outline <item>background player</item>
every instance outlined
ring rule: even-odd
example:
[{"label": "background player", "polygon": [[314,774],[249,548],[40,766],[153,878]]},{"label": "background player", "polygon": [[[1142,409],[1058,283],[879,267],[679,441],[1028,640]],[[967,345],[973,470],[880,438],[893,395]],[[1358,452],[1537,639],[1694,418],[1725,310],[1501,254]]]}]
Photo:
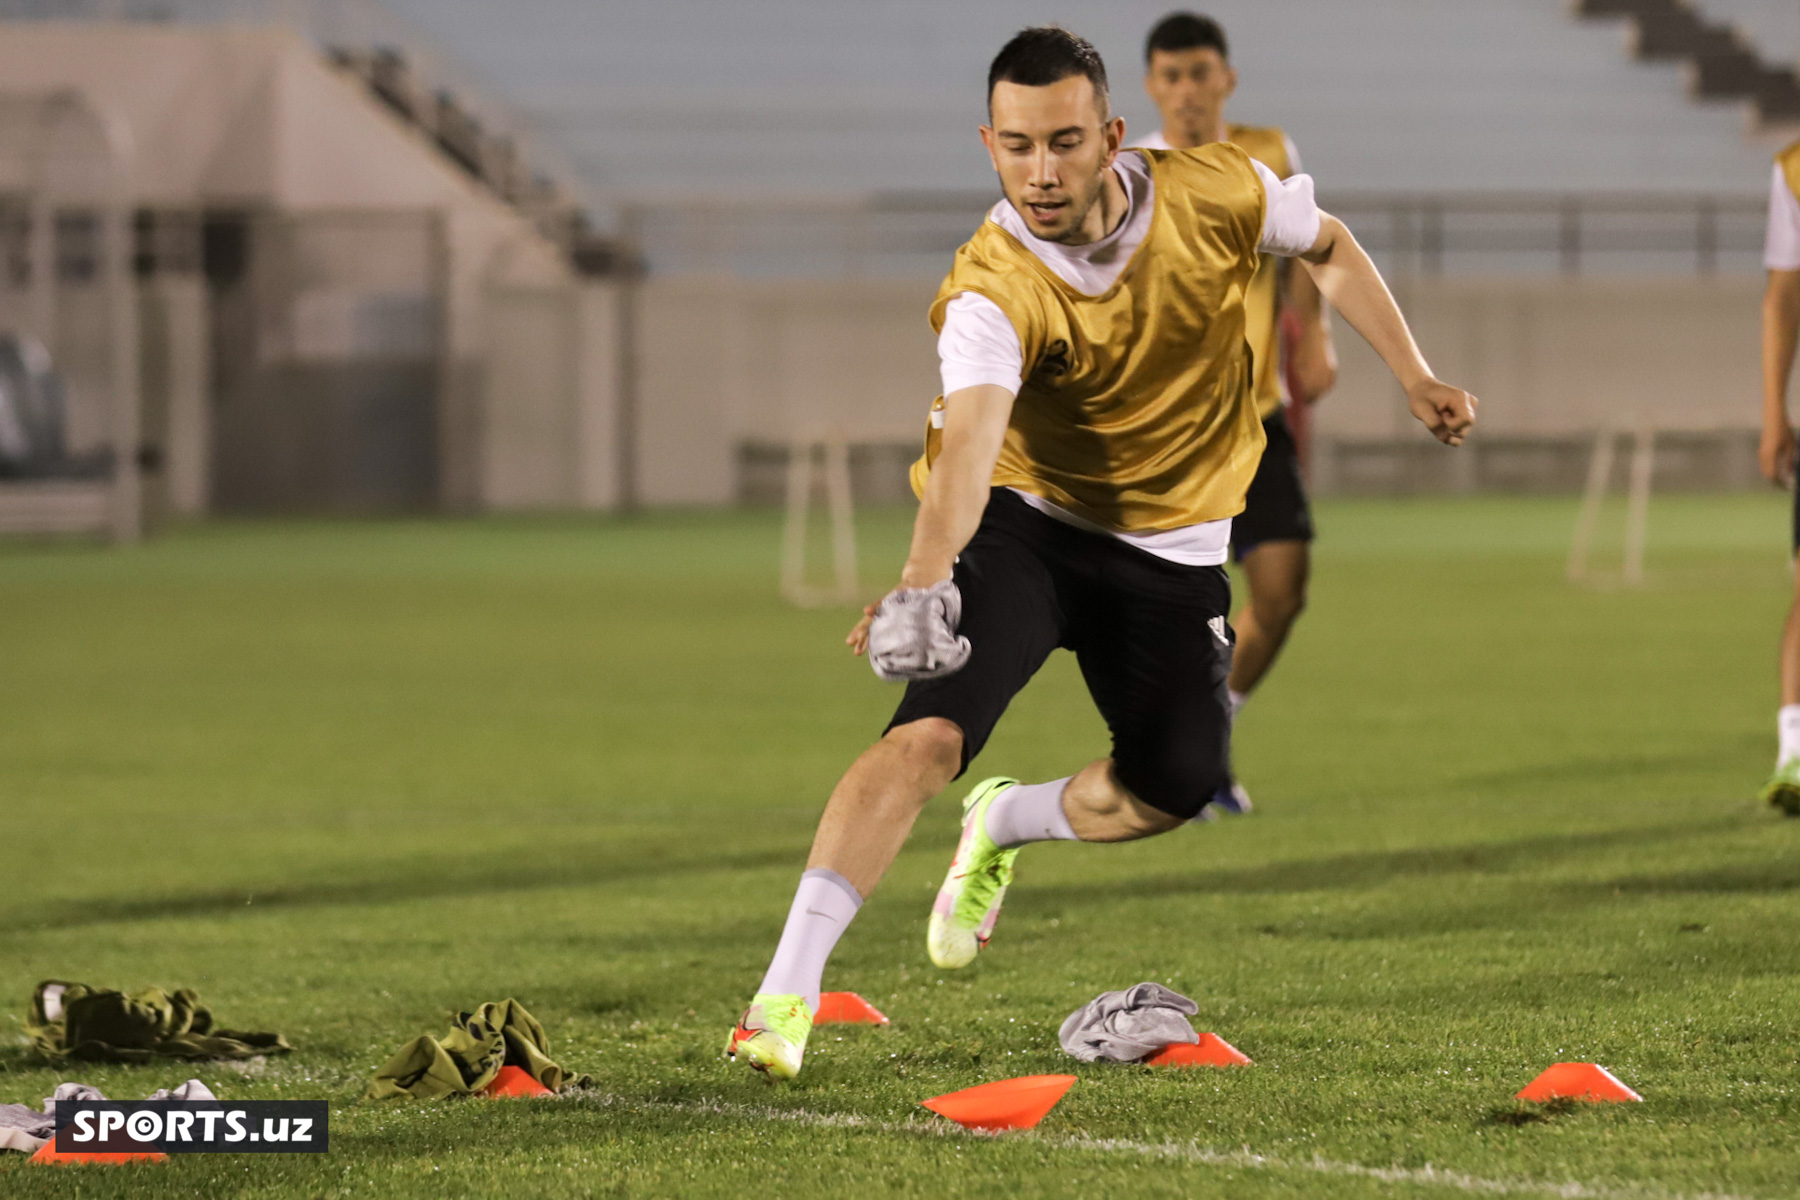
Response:
[{"label": "background player", "polygon": [[[1800,167],[1800,141],[1778,154],[1773,172],[1765,249],[1767,280],[1762,312],[1763,418],[1758,460],[1764,476],[1779,485],[1794,488],[1796,443],[1787,408],[1787,394],[1800,328]],[[1796,592],[1783,631],[1779,654],[1781,706],[1778,713],[1778,764],[1763,792],[1764,799],[1790,816],[1800,816],[1800,575],[1796,575]],[[1800,493],[1797,489],[1793,545],[1800,551]]]},{"label": "background player", "polygon": [[[1299,451],[1285,406],[1312,404],[1334,385],[1337,365],[1325,307],[1309,272],[1292,268],[1288,260],[1268,255],[1261,263],[1246,299],[1247,334],[1255,356],[1254,393],[1267,440],[1262,462],[1232,527],[1233,552],[1243,571],[1248,595],[1235,620],[1237,639],[1229,684],[1234,715],[1272,665],[1306,603],[1313,527]],[[1238,85],[1223,27],[1210,17],[1179,11],[1159,21],[1147,38],[1145,88],[1161,115],[1161,129],[1132,143],[1145,148],[1187,149],[1217,141],[1232,141],[1284,180],[1303,171],[1297,150],[1281,128],[1227,123],[1224,107]],[[1202,813],[1244,813],[1251,808],[1248,794],[1233,780]],[[1292,378],[1297,394],[1288,396],[1287,379]],[[1294,332],[1289,340],[1282,337],[1284,324]]]},{"label": "background player", "polygon": [[1006,195],[956,259],[932,309],[945,385],[914,481],[922,499],[901,584],[850,637],[885,677],[912,680],[886,734],[854,763],[832,792],[770,969],[729,1038],[726,1052],[779,1079],[799,1072],[828,954],[900,850],[925,803],[967,768],[1013,697],[1057,647],[1071,648],[1112,735],[1113,753],[1068,778],[1035,785],[989,779],[965,799],[962,839],[929,921],[928,948],[938,966],[966,966],[990,933],[1020,845],[1042,840],[1128,841],[1164,833],[1191,819],[1228,777],[1229,585],[1221,564],[1261,452],[1242,299],[1263,252],[1305,256],[1338,310],[1372,345],[1404,385],[1411,410],[1442,440],[1456,445],[1473,419],[1473,398],[1433,378],[1378,272],[1343,224],[1317,211],[1306,176],[1283,182],[1232,145],[1120,154],[1125,123],[1110,116],[1104,68],[1091,45],[1061,29],[1027,29],[1006,45],[989,71],[990,124],[981,131]]}]

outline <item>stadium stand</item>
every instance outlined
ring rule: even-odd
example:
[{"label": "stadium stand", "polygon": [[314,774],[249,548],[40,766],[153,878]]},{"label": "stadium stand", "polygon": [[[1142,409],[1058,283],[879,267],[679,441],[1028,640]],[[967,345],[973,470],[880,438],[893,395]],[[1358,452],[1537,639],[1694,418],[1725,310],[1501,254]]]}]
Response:
[{"label": "stadium stand", "polygon": [[1785,0],[1696,0],[1698,9],[1711,20],[1729,22],[1753,43],[1766,61],[1794,66],[1800,63],[1800,8]]},{"label": "stadium stand", "polygon": [[365,50],[335,46],[326,51],[331,61],[365,80],[372,94],[403,120],[424,132],[447,157],[502,199],[528,213],[548,237],[566,245],[574,258],[588,262],[604,240],[588,226],[586,214],[568,188],[546,174],[533,170],[514,135],[489,133],[480,117],[468,109],[455,91],[442,87],[433,92],[416,78],[405,53],[391,46]]},{"label": "stadium stand", "polygon": [[1714,20],[1708,12],[1682,0],[1579,0],[1576,11],[1587,19],[1626,17],[1632,24],[1631,46],[1635,58],[1646,61],[1682,61],[1690,66],[1690,93],[1699,99],[1748,100],[1755,121],[1762,126],[1779,126],[1800,122],[1800,79],[1794,66],[1769,64],[1735,21]]},{"label": "stadium stand", "polygon": [[[73,89],[126,122],[139,146],[130,200],[142,307],[145,499],[152,516],[214,510],[575,508],[786,497],[796,445],[840,446],[858,498],[897,498],[936,379],[924,306],[952,251],[992,201],[968,97],[992,43],[1037,11],[1022,0],[997,0],[968,10],[968,36],[950,47],[908,33],[949,26],[943,0],[849,11],[805,46],[778,35],[806,14],[785,0],[751,18],[722,0],[629,12],[630,38],[609,36],[618,13],[591,6],[402,3],[534,115],[522,120],[425,39],[394,23],[324,18],[370,5],[114,0],[106,5],[0,2],[0,15],[83,19],[0,21],[0,66],[14,89]],[[1292,129],[1328,205],[1346,217],[1391,273],[1442,370],[1459,372],[1488,401],[1480,443],[1452,463],[1414,443],[1378,367],[1347,335],[1341,386],[1317,415],[1319,485],[1325,489],[1580,488],[1595,432],[1631,414],[1683,429],[1658,462],[1709,486],[1742,483],[1755,377],[1756,262],[1772,134],[1747,132],[1739,104],[1693,103],[1678,87],[1683,61],[1622,56],[1617,23],[1579,20],[1560,2],[1461,7],[1420,0],[1275,7],[1231,0],[1211,6],[1234,30],[1244,82],[1232,111]],[[1133,0],[1088,14],[1119,78],[1115,98],[1137,129],[1148,123],[1128,65],[1162,4]],[[92,390],[71,386],[71,438],[81,452]],[[875,41],[886,48],[849,78],[824,67]],[[1707,5],[1700,29],[1746,20]],[[713,37],[691,38],[696,13],[713,23]]]},{"label": "stadium stand", "polygon": [[[985,188],[990,174],[970,131],[980,114],[979,81],[994,47],[1047,10],[1031,0],[920,0],[902,6],[833,6],[829,22],[802,0],[741,5],[719,0],[620,7],[550,3],[513,6],[434,0],[398,0],[473,68],[498,82],[565,151],[595,201],[676,197],[843,198],[868,192],[938,192]],[[1201,5],[1229,27],[1242,82],[1232,104],[1245,118],[1288,128],[1323,185],[1333,191],[1758,192],[1767,167],[1764,145],[1745,141],[1741,112],[1733,106],[1692,104],[1682,95],[1680,63],[1636,64],[1621,53],[1618,26],[1572,20],[1569,0],[1513,0],[1499,4],[1446,4],[1438,0],[1300,0],[1287,4],[1222,0]],[[1115,101],[1133,130],[1147,129],[1152,113],[1136,82],[1145,30],[1174,4],[1165,0],[1120,0],[1061,12],[1099,45],[1115,74]]]}]

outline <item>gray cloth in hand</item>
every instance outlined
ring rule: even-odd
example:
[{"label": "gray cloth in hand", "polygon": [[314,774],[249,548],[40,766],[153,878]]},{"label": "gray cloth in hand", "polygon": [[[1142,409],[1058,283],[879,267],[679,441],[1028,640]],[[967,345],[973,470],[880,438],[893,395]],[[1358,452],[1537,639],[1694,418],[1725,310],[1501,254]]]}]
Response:
[{"label": "gray cloth in hand", "polygon": [[1059,1029],[1059,1040],[1064,1051],[1083,1062],[1105,1061],[1136,1062],[1174,1043],[1198,1044],[1199,1038],[1187,1019],[1198,1012],[1198,1003],[1156,982],[1143,982],[1129,989],[1104,993],[1070,1015]]},{"label": "gray cloth in hand", "polygon": [[944,580],[925,588],[898,588],[886,595],[877,608],[869,630],[868,657],[875,674],[885,681],[905,681],[937,678],[959,671],[971,655],[970,639],[956,635],[961,617],[961,594],[952,580]]},{"label": "gray cloth in hand", "polygon": [[[19,1104],[0,1105],[0,1149],[34,1153],[54,1132],[55,1104],[59,1101],[106,1101],[105,1095],[93,1086],[72,1082],[66,1082],[58,1085],[51,1096],[44,1099],[41,1111]],[[160,1089],[145,1099],[149,1101],[211,1101],[217,1098],[204,1083],[196,1079],[190,1079],[174,1090]]]}]

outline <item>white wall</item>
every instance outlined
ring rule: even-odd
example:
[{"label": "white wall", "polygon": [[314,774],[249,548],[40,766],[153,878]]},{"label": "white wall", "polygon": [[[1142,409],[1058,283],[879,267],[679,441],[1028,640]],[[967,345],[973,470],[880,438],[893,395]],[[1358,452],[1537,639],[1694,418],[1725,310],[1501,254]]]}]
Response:
[{"label": "white wall", "polygon": [[[917,282],[763,283],[695,277],[647,283],[640,300],[639,451],[642,500],[654,504],[721,504],[734,499],[736,446],[745,441],[780,442],[796,434],[838,428],[852,441],[910,443],[921,437],[927,410],[938,390],[934,340],[923,316],[933,288]],[[1425,351],[1439,374],[1473,390],[1482,400],[1480,432],[1488,436],[1578,434],[1636,413],[1674,424],[1745,428],[1757,422],[1759,285],[1753,279],[1409,281],[1398,289]],[[535,426],[497,439],[490,478],[512,480],[488,496],[494,506],[570,504],[570,465],[543,461],[536,446],[550,430],[565,439],[575,417],[568,382],[545,375],[544,358],[572,336],[550,318],[517,314],[516,395],[490,399]],[[1345,439],[1423,438],[1381,362],[1339,319],[1336,330],[1342,363],[1339,387],[1316,410],[1318,437]],[[610,353],[611,310],[601,307],[589,314],[588,368],[597,378],[615,370],[593,356]]]},{"label": "white wall", "polygon": [[490,509],[606,509],[618,503],[618,352],[618,293],[612,284],[588,284],[556,289],[503,288],[490,293],[487,306],[492,322],[484,379],[479,492],[481,506]]},{"label": "white wall", "polygon": [[[1699,279],[1451,280],[1406,282],[1396,288],[1434,371],[1481,397],[1480,428],[1485,434],[1558,435],[1590,430],[1633,413],[1672,422],[1750,428],[1760,419],[1760,281],[1734,278]],[[1315,410],[1317,434],[1327,437],[1390,437],[1415,433],[1397,389],[1375,355],[1339,318],[1335,333],[1341,359],[1340,385]]]},{"label": "white wall", "polygon": [[141,369],[142,436],[145,444],[156,448],[161,460],[159,469],[145,473],[145,508],[152,520],[160,516],[195,517],[205,514],[209,504],[211,437],[211,345],[208,296],[202,282],[193,278],[166,278],[152,281],[139,290]]}]

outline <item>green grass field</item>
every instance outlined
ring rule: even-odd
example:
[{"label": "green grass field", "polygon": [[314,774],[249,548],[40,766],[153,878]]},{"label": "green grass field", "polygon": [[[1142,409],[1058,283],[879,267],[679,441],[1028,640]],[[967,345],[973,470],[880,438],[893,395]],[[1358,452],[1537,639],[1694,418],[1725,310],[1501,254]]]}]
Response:
[{"label": "green grass field", "polygon": [[[863,992],[894,1018],[888,1029],[817,1033],[801,1080],[775,1088],[720,1060],[725,1032],[761,975],[828,787],[883,722],[898,694],[841,649],[848,611],[795,611],[775,597],[775,516],[655,514],[633,521],[222,524],[175,533],[137,549],[0,545],[0,1102],[36,1102],[63,1076],[26,1057],[22,1010],[38,979],[197,988],[229,1024],[285,1032],[297,1052],[253,1067],[83,1068],[77,1075],[124,1099],[197,1073],[226,1098],[329,1098],[334,1104],[329,1156],[182,1157],[159,1167],[53,1169],[0,1155],[0,1194],[34,1196],[1204,1196],[1666,1195],[1800,1196],[1800,830],[1753,803],[1773,757],[1773,645],[1790,589],[1781,497],[1658,500],[1646,588],[1573,590],[1560,579],[1573,501],[1488,499],[1326,505],[1312,612],[1240,727],[1238,765],[1259,812],[1132,846],[1029,848],[992,948],[965,974],[939,974],[924,959],[924,915],[955,838],[957,791],[933,803],[906,853],[840,946],[826,986]],[[595,1076],[595,1090],[556,1102],[358,1103],[367,1076],[411,1035],[443,1032],[450,1011],[513,995],[544,1021],[562,1063]],[[1200,1001],[1199,1028],[1216,1030],[1257,1060],[1232,1072],[1073,1065],[1054,1041],[1061,1017],[1101,990],[1163,980]],[[1104,752],[1103,733],[1064,655],[1019,699],[975,770],[1051,779]],[[1066,1069],[1081,1080],[1036,1132],[994,1138],[950,1131],[915,1102],[986,1079]],[[1536,1111],[1509,1098],[1546,1064],[1601,1061],[1645,1096],[1644,1104]],[[865,578],[885,581],[903,552],[907,513],[864,514]]]}]

